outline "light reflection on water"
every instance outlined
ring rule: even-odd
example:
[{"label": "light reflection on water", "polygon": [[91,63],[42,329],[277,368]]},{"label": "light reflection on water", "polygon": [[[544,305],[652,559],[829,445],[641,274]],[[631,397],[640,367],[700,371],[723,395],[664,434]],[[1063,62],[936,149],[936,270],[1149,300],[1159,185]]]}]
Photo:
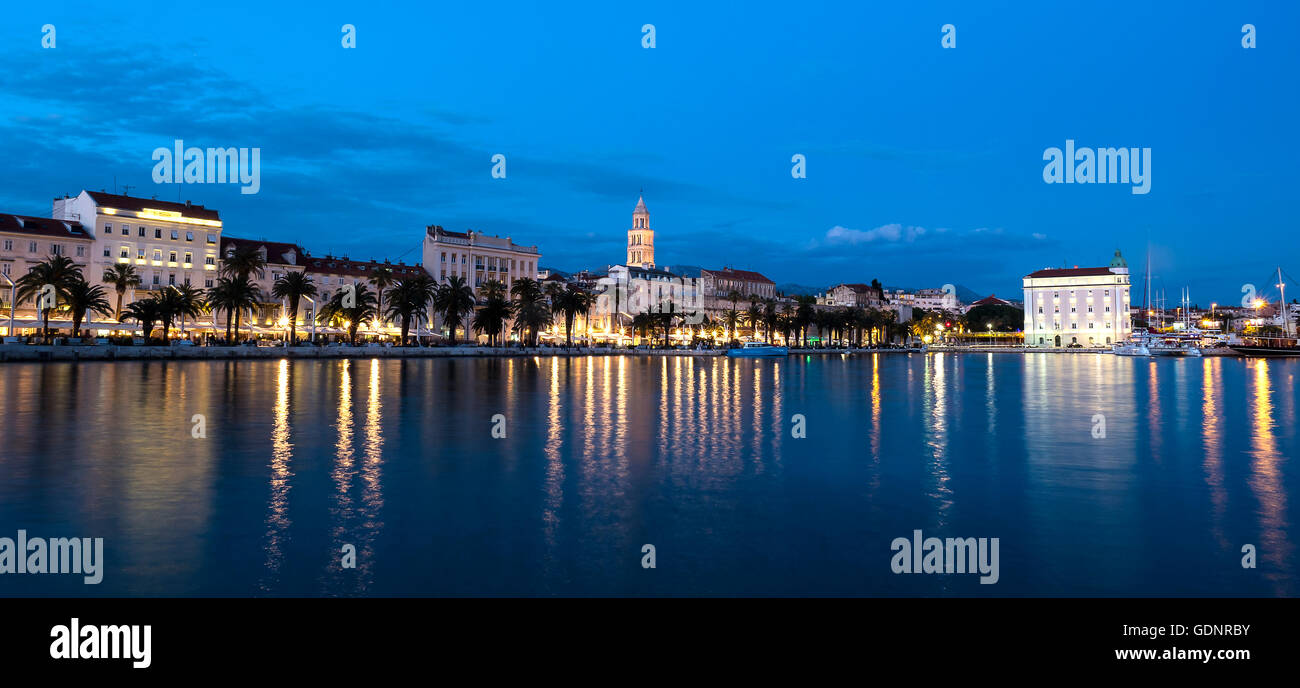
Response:
[{"label": "light reflection on water", "polygon": [[[58,577],[0,577],[0,595],[718,594],[1295,595],[1297,557],[1288,537],[1293,510],[1297,362],[1210,358],[1154,361],[1090,355],[884,355],[759,360],[675,357],[9,364],[0,369],[0,536],[23,528],[34,534],[104,537],[108,570],[95,590]],[[896,576],[888,572],[889,540],[920,528],[928,535],[1000,537],[1003,578],[994,591],[959,576]],[[651,574],[640,568],[641,545],[657,546],[660,566]],[[1240,568],[1243,544],[1259,547],[1259,569]],[[190,436],[195,413],[206,416],[207,438]],[[507,418],[507,438],[492,439],[493,415]],[[794,413],[806,417],[807,438],[791,437]],[[342,546],[356,546],[356,568],[342,568]],[[1092,436],[1096,414],[1106,417],[1106,437]]]}]

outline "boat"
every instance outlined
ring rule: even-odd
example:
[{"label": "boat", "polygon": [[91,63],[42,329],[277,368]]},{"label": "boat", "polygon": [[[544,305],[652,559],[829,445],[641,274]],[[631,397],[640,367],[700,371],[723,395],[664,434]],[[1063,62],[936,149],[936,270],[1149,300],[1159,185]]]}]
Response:
[{"label": "boat", "polygon": [[1150,357],[1152,353],[1144,340],[1134,339],[1121,344],[1114,345],[1113,349],[1113,353],[1120,356],[1127,356]]},{"label": "boat", "polygon": [[788,348],[781,346],[774,346],[758,342],[748,342],[741,348],[727,350],[727,355],[731,357],[783,357],[788,355]]},{"label": "boat", "polygon": [[1248,356],[1273,357],[1300,357],[1300,341],[1293,337],[1242,337],[1243,344],[1233,344],[1228,346],[1233,350]]},{"label": "boat", "polygon": [[1282,330],[1283,336],[1266,337],[1262,336],[1248,336],[1242,338],[1242,344],[1229,344],[1231,349],[1247,356],[1272,357],[1300,357],[1300,340],[1292,333],[1291,324],[1288,317],[1289,307],[1285,300],[1285,283],[1279,266],[1278,271],[1278,286],[1281,291],[1279,301],[1282,320]]}]

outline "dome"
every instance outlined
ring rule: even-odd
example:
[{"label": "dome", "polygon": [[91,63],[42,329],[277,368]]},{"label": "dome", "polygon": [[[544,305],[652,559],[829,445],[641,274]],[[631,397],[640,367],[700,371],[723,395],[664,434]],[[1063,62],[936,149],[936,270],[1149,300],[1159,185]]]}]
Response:
[{"label": "dome", "polygon": [[1110,263],[1110,267],[1115,268],[1128,268],[1127,261],[1123,258],[1119,249],[1117,249],[1111,262]]}]

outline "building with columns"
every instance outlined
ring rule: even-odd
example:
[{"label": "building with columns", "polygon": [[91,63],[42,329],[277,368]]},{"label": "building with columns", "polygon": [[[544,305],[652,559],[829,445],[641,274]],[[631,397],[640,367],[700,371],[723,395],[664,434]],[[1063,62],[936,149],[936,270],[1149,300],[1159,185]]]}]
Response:
[{"label": "building with columns", "polygon": [[643,197],[639,197],[633,213],[633,227],[628,230],[627,259],[625,265],[651,269],[656,267],[654,249],[654,232],[650,227],[648,210],[644,202]]},{"label": "building with columns", "polygon": [[1117,249],[1109,267],[1047,268],[1030,273],[1023,278],[1024,302],[1024,335],[1026,345],[1038,347],[1067,347],[1073,344],[1084,346],[1109,346],[1126,340],[1131,332],[1130,309],[1130,276],[1126,261]]}]

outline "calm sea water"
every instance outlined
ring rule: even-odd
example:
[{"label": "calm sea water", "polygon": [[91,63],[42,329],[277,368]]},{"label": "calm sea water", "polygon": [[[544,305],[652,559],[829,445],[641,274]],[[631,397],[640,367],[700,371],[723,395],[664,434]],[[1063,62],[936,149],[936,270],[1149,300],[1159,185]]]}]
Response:
[{"label": "calm sea water", "polygon": [[[0,595],[1172,595],[1296,595],[1298,554],[1291,538],[1298,502],[1296,360],[1143,360],[1091,355],[894,355],[743,360],[673,357],[5,364],[0,370],[0,535],[103,537],[106,563],[101,585],[83,585],[79,576],[1,575]],[[916,529],[928,536],[1000,538],[1000,582],[981,586],[974,575],[892,574],[890,542]],[[349,543],[357,550],[357,568],[340,568],[340,550]],[[1258,548],[1258,568],[1241,567],[1244,544]],[[656,546],[656,569],[642,569],[642,545]],[[806,438],[791,437],[795,413],[806,418]],[[207,438],[192,437],[195,413],[205,416]],[[504,416],[505,439],[492,436],[496,414]]]}]

